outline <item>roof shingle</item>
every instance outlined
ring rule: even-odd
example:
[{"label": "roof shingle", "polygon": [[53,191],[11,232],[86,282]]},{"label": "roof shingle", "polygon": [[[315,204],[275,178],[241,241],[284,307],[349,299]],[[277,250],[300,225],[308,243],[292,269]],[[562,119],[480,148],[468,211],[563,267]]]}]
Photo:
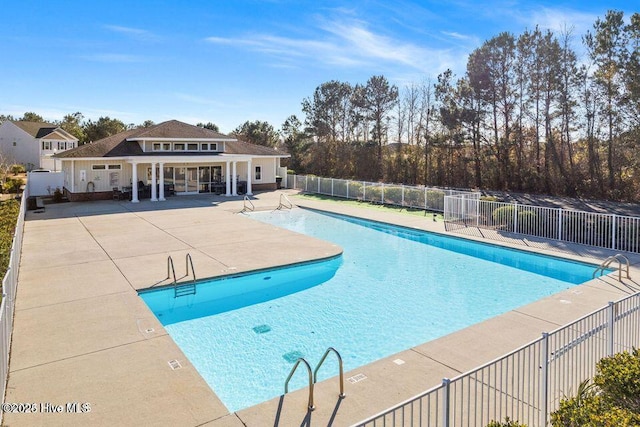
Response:
[{"label": "roof shingle", "polygon": [[[171,120],[146,128],[131,129],[76,148],[59,153],[53,156],[59,158],[112,157],[145,156],[158,155],[158,153],[144,153],[136,140],[145,139],[163,138],[180,140],[201,139],[224,140],[225,150],[224,154],[235,154],[277,156],[288,156],[287,154],[269,147],[261,146],[237,140],[234,138],[212,130],[191,125],[175,120]],[[216,153],[189,153],[189,155],[216,155]],[[179,153],[169,153],[174,156]],[[188,153],[180,153],[184,155]]]}]

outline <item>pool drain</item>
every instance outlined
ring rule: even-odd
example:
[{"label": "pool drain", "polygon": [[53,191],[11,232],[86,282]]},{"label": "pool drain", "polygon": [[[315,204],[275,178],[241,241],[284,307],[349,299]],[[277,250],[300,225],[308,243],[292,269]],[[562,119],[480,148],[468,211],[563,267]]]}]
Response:
[{"label": "pool drain", "polygon": [[261,325],[259,325],[252,328],[253,331],[258,334],[263,334],[267,332],[271,331],[271,327],[265,324]]},{"label": "pool drain", "polygon": [[291,351],[291,352],[284,354],[283,357],[285,360],[291,363],[295,362],[300,358],[304,357],[304,354],[299,351]]}]

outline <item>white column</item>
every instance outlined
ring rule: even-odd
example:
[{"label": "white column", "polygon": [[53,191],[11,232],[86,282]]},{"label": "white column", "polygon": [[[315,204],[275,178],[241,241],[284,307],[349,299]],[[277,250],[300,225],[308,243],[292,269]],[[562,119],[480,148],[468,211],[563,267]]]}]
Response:
[{"label": "white column", "polygon": [[230,172],[230,162],[228,161],[226,162],[225,173],[226,192],[225,196],[231,196],[231,188],[230,186],[231,184],[230,179],[231,181]]},{"label": "white column", "polygon": [[164,163],[159,163],[159,175],[160,173],[159,180],[159,201],[165,201],[164,184]]},{"label": "white column", "polygon": [[232,196],[237,196],[237,161],[233,161],[232,174]]},{"label": "white column", "polygon": [[151,165],[152,173],[151,194],[151,199],[149,199],[153,202],[158,201],[157,196],[157,184],[156,163],[152,161]]},{"label": "white column", "polygon": [[252,178],[253,174],[252,167],[252,162],[250,158],[247,163],[248,163],[247,168],[248,168],[247,177],[247,181],[246,194],[250,196],[251,194],[252,196]]},{"label": "white column", "polygon": [[139,202],[138,195],[138,184],[137,167],[137,163],[132,163],[132,198],[131,202],[133,203],[137,203]]},{"label": "white column", "polygon": [[75,163],[72,159],[71,161],[71,181],[70,183],[71,187],[70,192],[75,192]]}]

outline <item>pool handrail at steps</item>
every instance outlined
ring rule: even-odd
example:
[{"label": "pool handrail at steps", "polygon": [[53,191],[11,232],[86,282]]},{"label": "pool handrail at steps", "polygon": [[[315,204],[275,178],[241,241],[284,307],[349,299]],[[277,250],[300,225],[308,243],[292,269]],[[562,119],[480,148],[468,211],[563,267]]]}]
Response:
[{"label": "pool handrail at steps", "polygon": [[[254,211],[255,209],[255,207],[251,201],[248,195],[245,195],[243,198],[243,207],[240,213],[243,213],[247,211]],[[248,205],[247,203],[248,201]]]},{"label": "pool handrail at steps", "polygon": [[[287,196],[286,194],[282,193],[280,193],[279,204],[276,210],[280,210],[284,208],[287,209],[292,209],[294,205],[293,204]],[[283,201],[284,198],[284,203]]]},{"label": "pool handrail at steps", "polygon": [[[191,272],[193,275],[193,279],[191,282],[184,284],[178,284],[176,280],[175,271],[173,271],[174,283],[174,298],[190,295],[196,295],[196,276],[191,255],[188,252],[185,257],[186,273],[184,277],[189,277],[189,266],[191,266]],[[171,262],[171,266],[173,270],[173,261],[170,255],[169,259]]]},{"label": "pool handrail at steps", "polygon": [[170,279],[171,275],[170,273],[172,273],[173,277],[173,284],[175,285],[177,281],[176,278],[175,270],[173,260],[171,256],[169,255],[167,259],[167,276],[164,280]]},{"label": "pool handrail at steps", "polygon": [[342,358],[338,351],[333,347],[328,347],[312,374],[310,364],[302,357],[297,359],[288,376],[285,382],[285,394],[288,394],[288,384],[295,371],[301,362],[305,364],[309,375],[309,391],[308,408],[311,412],[315,409],[314,402],[314,386],[317,381],[317,373],[331,351],[337,356],[339,364],[339,370],[340,392],[339,396],[341,399],[346,397],[344,390],[344,379]]},{"label": "pool handrail at steps", "polygon": [[624,261],[626,268],[626,278],[631,280],[630,273],[630,263],[628,258],[622,254],[619,253],[608,257],[597,267],[592,276],[595,279],[598,272],[600,272],[600,277],[604,274],[606,269],[609,268],[612,262],[617,261],[618,263],[618,281],[622,282],[622,262]]},{"label": "pool handrail at steps", "polygon": [[346,397],[344,390],[344,382],[343,363],[342,358],[338,351],[333,347],[328,347],[324,354],[320,360],[313,373],[313,379],[314,385],[317,381],[317,373],[322,365],[330,352],[334,352],[338,360],[339,366],[339,378],[340,392],[339,397],[342,398]]},{"label": "pool handrail at steps", "polygon": [[312,412],[315,408],[314,403],[314,385],[313,376],[310,365],[304,358],[300,357],[297,360],[291,370],[285,382],[285,390],[284,394],[288,394],[288,385],[290,380],[300,363],[304,363],[307,369],[309,378],[309,387],[308,410]]}]

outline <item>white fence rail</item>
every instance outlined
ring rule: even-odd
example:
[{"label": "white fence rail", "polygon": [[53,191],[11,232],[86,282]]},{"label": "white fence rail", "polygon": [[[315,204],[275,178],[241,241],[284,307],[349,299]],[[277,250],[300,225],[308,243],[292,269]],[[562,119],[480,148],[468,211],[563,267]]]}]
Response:
[{"label": "white fence rail", "polygon": [[355,425],[364,427],[391,426],[431,426],[438,427],[461,426],[485,426],[493,420],[503,420],[507,417],[530,426],[547,426],[550,413],[558,409],[561,398],[574,395],[581,382],[594,376],[597,361],[604,357],[623,351],[629,351],[640,345],[640,292],[609,305],[541,337],[499,358],[450,380],[445,378],[441,384]]},{"label": "white fence rail", "polygon": [[500,231],[593,246],[627,252],[640,253],[640,217],[635,217],[534,206],[480,200],[470,198],[465,195],[446,195],[444,212],[445,222]]},{"label": "white fence rail", "polygon": [[[0,305],[0,370],[1,392],[1,403],[4,403],[9,367],[9,361],[12,331],[13,329],[13,319],[21,253],[26,206],[26,202],[28,195],[28,191],[25,191],[22,196],[19,213],[12,243],[8,268],[2,282],[2,301]],[[0,423],[2,420],[2,413],[0,410]]]},{"label": "white fence rail", "polygon": [[297,189],[307,192],[389,205],[443,212],[445,205],[445,196],[464,195],[472,199],[478,200],[481,193],[454,190],[432,187],[410,186],[399,184],[376,183],[361,181],[346,180],[305,175],[289,175],[287,181],[288,188]]}]

